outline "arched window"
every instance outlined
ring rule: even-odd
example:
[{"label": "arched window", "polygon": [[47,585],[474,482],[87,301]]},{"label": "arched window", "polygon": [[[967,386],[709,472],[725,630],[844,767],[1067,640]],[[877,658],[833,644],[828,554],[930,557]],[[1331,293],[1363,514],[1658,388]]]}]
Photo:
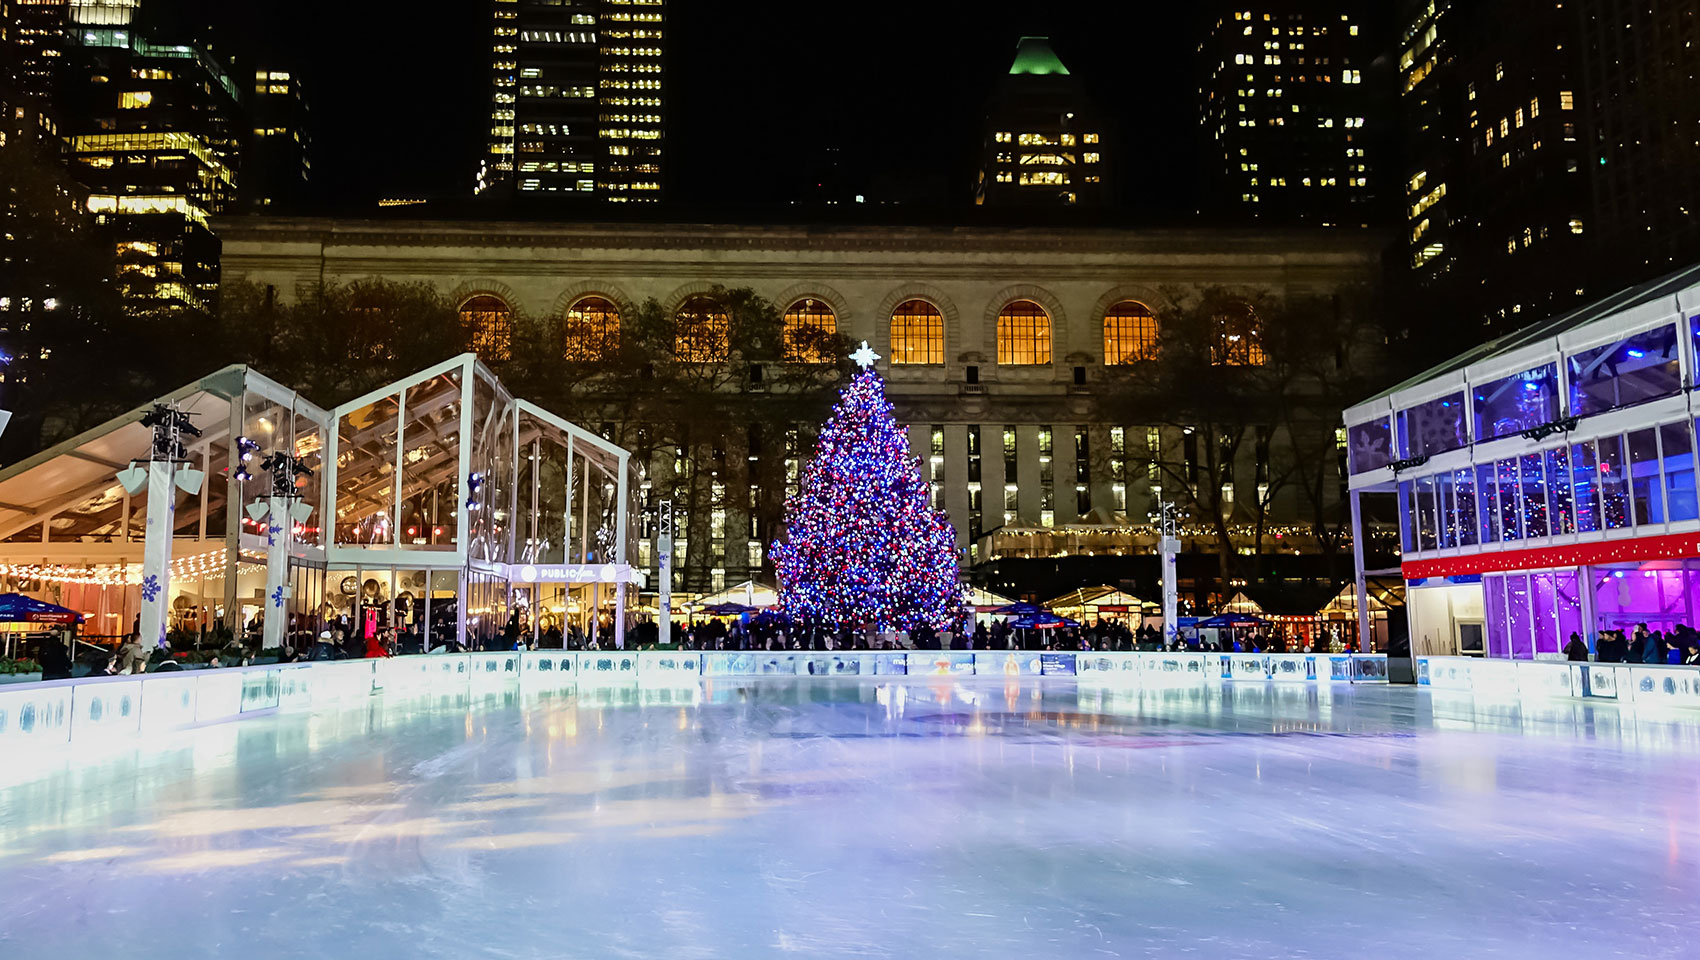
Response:
[{"label": "arched window", "polygon": [[502,299],[493,295],[479,294],[468,299],[459,307],[459,320],[467,336],[470,348],[481,357],[491,360],[506,360],[511,358],[512,328],[512,311]]},{"label": "arched window", "polygon": [[937,307],[925,300],[911,299],[898,305],[893,312],[891,320],[891,364],[942,364],[944,360],[944,340],[943,317]]},{"label": "arched window", "polygon": [[1104,363],[1119,364],[1155,359],[1158,342],[1158,324],[1153,312],[1144,304],[1134,300],[1125,300],[1112,305],[1104,316]]},{"label": "arched window", "polygon": [[1050,364],[1052,357],[1050,316],[1038,304],[1028,300],[1017,300],[1006,305],[997,318],[997,360],[1000,365],[1035,365]]},{"label": "arched window", "polygon": [[708,297],[694,296],[680,306],[675,316],[676,330],[675,350],[677,359],[688,362],[716,362],[728,359],[729,318],[723,307]]},{"label": "arched window", "polygon": [[1231,303],[1223,306],[1216,311],[1217,342],[1214,360],[1217,364],[1235,366],[1258,366],[1266,363],[1262,343],[1262,324],[1253,307],[1244,303]]},{"label": "arched window", "polygon": [[796,302],[787,308],[783,316],[785,358],[790,361],[818,363],[834,361],[834,357],[828,356],[827,344],[836,334],[836,316],[825,302],[807,297]]},{"label": "arched window", "polygon": [[606,358],[617,348],[621,318],[617,306],[607,299],[599,296],[586,296],[574,302],[565,313],[563,328],[563,358],[573,362],[592,362]]}]

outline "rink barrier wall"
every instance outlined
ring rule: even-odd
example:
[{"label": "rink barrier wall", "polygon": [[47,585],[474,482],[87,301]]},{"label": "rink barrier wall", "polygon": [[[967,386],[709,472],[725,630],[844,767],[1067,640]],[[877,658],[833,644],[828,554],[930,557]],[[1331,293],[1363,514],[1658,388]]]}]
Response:
[{"label": "rink barrier wall", "polygon": [[1454,691],[1492,698],[1536,698],[1545,697],[1599,699],[1630,703],[1677,706],[1700,706],[1700,667],[1686,666],[1600,663],[1576,661],[1485,659],[1473,657],[1416,657],[1414,666],[1418,684],[1436,690]]},{"label": "rink barrier wall", "polygon": [[73,742],[168,731],[247,716],[358,701],[378,692],[482,692],[517,687],[534,690],[619,684],[692,685],[707,679],[771,676],[1076,676],[1089,683],[1189,686],[1224,680],[1306,683],[1385,683],[1386,659],[1378,655],[993,651],[842,651],[838,652],[634,651],[615,650],[438,654],[387,659],[324,661],[33,682],[0,687],[0,757],[8,747],[65,745]]}]

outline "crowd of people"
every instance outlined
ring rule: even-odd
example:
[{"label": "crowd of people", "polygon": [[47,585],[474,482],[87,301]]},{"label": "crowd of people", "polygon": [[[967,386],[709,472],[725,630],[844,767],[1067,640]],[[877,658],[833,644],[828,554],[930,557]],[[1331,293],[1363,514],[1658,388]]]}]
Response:
[{"label": "crowd of people", "polygon": [[1646,622],[1637,623],[1629,635],[1620,629],[1602,630],[1594,637],[1592,656],[1589,643],[1577,632],[1572,632],[1563,652],[1568,660],[1597,662],[1684,665],[1700,665],[1700,632],[1684,624],[1678,624],[1668,631],[1651,630]]}]

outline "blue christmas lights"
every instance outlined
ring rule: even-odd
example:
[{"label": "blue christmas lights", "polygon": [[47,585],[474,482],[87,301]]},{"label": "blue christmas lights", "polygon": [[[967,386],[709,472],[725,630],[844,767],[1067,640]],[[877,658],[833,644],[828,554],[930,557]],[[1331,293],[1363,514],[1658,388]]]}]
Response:
[{"label": "blue christmas lights", "polygon": [[925,623],[943,629],[959,617],[961,599],[954,531],[945,515],[930,504],[929,488],[884,395],[882,379],[871,366],[862,370],[843,392],[819,438],[815,454],[786,505],[786,540],[774,544],[771,551],[780,583],[780,606],[791,617],[821,618],[830,622],[913,629]]}]

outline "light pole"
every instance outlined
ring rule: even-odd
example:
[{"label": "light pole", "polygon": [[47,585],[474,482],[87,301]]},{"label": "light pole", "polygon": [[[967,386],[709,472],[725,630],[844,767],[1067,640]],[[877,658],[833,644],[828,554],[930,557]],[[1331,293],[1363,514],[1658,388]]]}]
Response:
[{"label": "light pole", "polygon": [[1178,639],[1176,561],[1179,548],[1178,532],[1179,510],[1178,505],[1165,499],[1159,490],[1155,514],[1158,523],[1160,536],[1159,548],[1161,557],[1164,628],[1164,646],[1166,650]]},{"label": "light pole", "polygon": [[267,568],[262,649],[284,646],[287,600],[292,594],[289,578],[289,560],[294,524],[305,522],[312,512],[313,506],[301,499],[296,479],[311,476],[311,471],[300,459],[285,453],[273,451],[262,462],[260,467],[270,473],[272,492],[267,500],[257,500],[245,508],[248,514],[256,523],[267,518]]},{"label": "light pole", "polygon": [[169,601],[176,487],[191,495],[199,494],[205,473],[182,464],[189,463],[182,436],[198,437],[202,433],[173,402],[156,404],[139,422],[153,431],[151,450],[147,461],[134,460],[115,475],[127,493],[133,496],[147,488],[146,524],[142,573],[139,639],[162,648],[167,645],[167,605]]},{"label": "light pole", "polygon": [[672,499],[658,501],[657,508],[656,547],[659,579],[658,606],[658,645],[664,647],[670,643],[671,612],[671,574],[673,543],[674,513]]}]

